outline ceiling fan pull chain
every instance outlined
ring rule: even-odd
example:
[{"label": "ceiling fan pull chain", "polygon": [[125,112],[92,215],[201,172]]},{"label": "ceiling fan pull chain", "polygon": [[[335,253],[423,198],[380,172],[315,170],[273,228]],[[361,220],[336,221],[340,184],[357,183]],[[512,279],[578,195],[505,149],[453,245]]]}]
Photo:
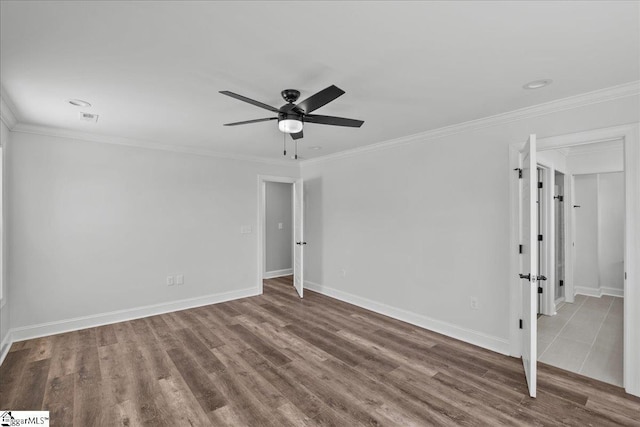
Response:
[{"label": "ceiling fan pull chain", "polygon": [[298,157],[298,153],[297,155],[298,147],[298,142],[299,141],[295,140],[295,158],[297,161]]},{"label": "ceiling fan pull chain", "polygon": [[283,133],[283,150],[284,154],[283,154],[285,157],[287,153],[286,148],[286,135],[287,134]]}]

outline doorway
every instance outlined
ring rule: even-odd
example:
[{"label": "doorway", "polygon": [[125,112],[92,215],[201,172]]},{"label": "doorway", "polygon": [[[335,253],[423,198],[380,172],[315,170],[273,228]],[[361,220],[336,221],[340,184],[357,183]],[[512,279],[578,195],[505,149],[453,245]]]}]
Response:
[{"label": "doorway", "polygon": [[[640,247],[636,239],[630,237],[636,235],[640,213],[639,197],[640,193],[640,148],[637,123],[615,127],[540,139],[537,144],[542,158],[552,156],[554,150],[567,150],[571,147],[577,147],[598,142],[622,145],[625,183],[623,193],[625,202],[623,211],[624,225],[623,263],[624,267],[622,292],[624,300],[608,295],[602,295],[599,300],[604,309],[613,314],[617,313],[624,323],[624,329],[621,333],[623,349],[622,354],[622,384],[629,394],[640,395],[640,367],[637,362],[640,358],[640,345],[635,337],[640,334],[638,318],[640,303],[639,282],[636,276]],[[562,196],[565,208],[549,217],[553,223],[551,229],[555,231],[556,216],[565,215],[559,226],[564,226],[564,264],[558,265],[555,261],[556,256],[562,256],[555,248],[563,242],[552,239],[553,245],[549,246],[552,251],[546,256],[551,258],[553,267],[548,271],[554,278],[548,282],[554,286],[549,294],[557,311],[564,307],[577,307],[582,304],[599,305],[588,301],[588,296],[580,294],[581,290],[574,290],[573,241],[566,237],[574,232],[573,205],[577,204],[572,189],[574,175],[581,174],[576,170],[567,173],[566,165],[552,159],[559,174],[553,173],[553,188],[552,197]],[[525,290],[534,288],[524,286],[523,280],[518,280],[523,258],[520,224],[522,220],[522,199],[518,196],[521,186],[517,177],[511,181],[511,230],[512,242],[511,271],[514,285],[510,288],[512,324],[510,328],[511,355],[518,357],[524,354],[525,336],[533,335],[525,331],[537,332],[537,325],[522,330],[523,298]],[[518,169],[522,163],[521,151],[523,146],[521,142],[510,145],[511,177],[514,168]],[[563,182],[562,193],[556,192],[555,177]],[[603,323],[593,327],[602,330],[608,327]],[[537,336],[532,345],[526,344],[531,348],[537,348]],[[548,205],[559,204],[557,199],[551,199]],[[560,313],[548,318],[569,315]],[[537,263],[532,269],[525,271],[537,271]],[[536,162],[530,170],[535,171]],[[544,349],[536,349],[535,354]]]},{"label": "doorway", "polygon": [[[548,307],[538,319],[538,358],[541,362],[619,386],[623,385],[623,351],[624,219],[624,170],[623,142],[619,140],[587,144],[539,152],[538,159],[547,163],[547,178],[553,177],[553,195],[540,196],[540,211],[545,211],[555,224],[541,224],[540,232],[545,238],[541,240],[540,258],[549,262],[540,264],[541,274],[549,276],[547,284],[549,295],[543,297]],[[573,258],[569,264],[573,271],[570,298],[565,299],[565,269],[567,256]],[[567,185],[573,197],[565,203],[565,176],[571,177]],[[564,238],[571,242],[568,252],[564,250]],[[566,203],[569,209],[567,222],[564,217]]]},{"label": "doorway", "polygon": [[293,275],[293,183],[272,182],[268,181],[265,184],[265,210],[264,229],[265,239],[264,243],[265,261],[263,267],[263,279],[270,279]]},{"label": "doorway", "polygon": [[[303,233],[303,206],[303,181],[298,178],[258,175],[258,250],[257,285],[259,294],[263,294],[263,281],[268,274],[272,277],[293,275],[292,283],[299,297],[303,298],[304,284],[304,249],[305,243]],[[267,212],[268,192],[271,196],[271,207],[268,218]],[[290,237],[287,233],[289,227],[285,224],[290,212]],[[290,194],[291,204],[287,207],[286,197],[287,193]],[[274,245],[271,249],[272,253],[268,255],[267,244]],[[291,267],[286,266],[289,255],[291,254]],[[276,268],[283,265],[285,268]]]}]

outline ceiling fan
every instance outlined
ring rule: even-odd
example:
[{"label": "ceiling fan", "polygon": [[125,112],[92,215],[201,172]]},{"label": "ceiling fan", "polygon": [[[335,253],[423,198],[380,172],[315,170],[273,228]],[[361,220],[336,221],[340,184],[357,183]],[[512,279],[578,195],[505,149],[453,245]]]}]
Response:
[{"label": "ceiling fan", "polygon": [[276,117],[257,119],[224,124],[224,126],[234,126],[267,121],[278,120],[278,126],[281,132],[292,134],[290,135],[295,141],[303,137],[303,123],[311,123],[338,126],[353,127],[360,127],[365,121],[339,117],[309,114],[346,93],[334,85],[331,85],[297,104],[295,104],[300,95],[300,91],[293,89],[285,89],[280,94],[287,103],[281,107],[277,108],[229,91],[220,91],[220,93],[265,109],[277,113]]}]

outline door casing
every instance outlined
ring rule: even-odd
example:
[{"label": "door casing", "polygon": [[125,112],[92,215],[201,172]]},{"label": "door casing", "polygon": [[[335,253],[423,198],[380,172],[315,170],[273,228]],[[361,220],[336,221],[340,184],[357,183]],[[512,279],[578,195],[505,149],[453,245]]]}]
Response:
[{"label": "door casing", "polygon": [[[266,182],[273,182],[294,184],[298,178],[281,176],[258,175],[258,216],[257,233],[258,237],[257,258],[257,282],[258,294],[263,294],[263,277],[266,260],[266,251],[265,247],[266,243]],[[292,215],[293,227],[296,227],[295,219]],[[292,193],[292,205],[295,201]]]},{"label": "door casing", "polygon": [[[614,140],[622,140],[624,145],[625,203],[625,257],[624,261],[626,278],[624,284],[624,339],[623,383],[626,392],[640,397],[640,362],[640,328],[640,146],[640,123],[631,124],[538,139],[538,150],[540,151]],[[510,354],[515,357],[520,357],[521,337],[519,326],[521,294],[518,275],[520,256],[518,252],[519,238],[519,184],[513,170],[519,167],[519,149],[524,144],[520,141],[509,145],[509,166],[508,174],[510,186],[510,253],[509,285],[510,291],[509,338]],[[570,289],[564,289],[567,294]]]}]

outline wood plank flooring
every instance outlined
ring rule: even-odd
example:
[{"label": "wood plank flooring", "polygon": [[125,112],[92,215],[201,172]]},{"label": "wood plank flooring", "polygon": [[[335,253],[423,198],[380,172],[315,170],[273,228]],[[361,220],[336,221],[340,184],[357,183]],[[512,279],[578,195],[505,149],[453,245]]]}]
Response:
[{"label": "wood plank flooring", "polygon": [[27,410],[50,410],[52,426],[307,426],[326,425],[349,426],[365,425],[440,426],[467,425],[568,425],[577,426],[640,425],[640,400],[611,385],[540,364],[538,398],[529,399],[520,360],[503,356],[306,290],[303,301],[297,297],[289,278],[265,280],[264,295],[245,299],[16,343],[0,368],[0,409]]}]

